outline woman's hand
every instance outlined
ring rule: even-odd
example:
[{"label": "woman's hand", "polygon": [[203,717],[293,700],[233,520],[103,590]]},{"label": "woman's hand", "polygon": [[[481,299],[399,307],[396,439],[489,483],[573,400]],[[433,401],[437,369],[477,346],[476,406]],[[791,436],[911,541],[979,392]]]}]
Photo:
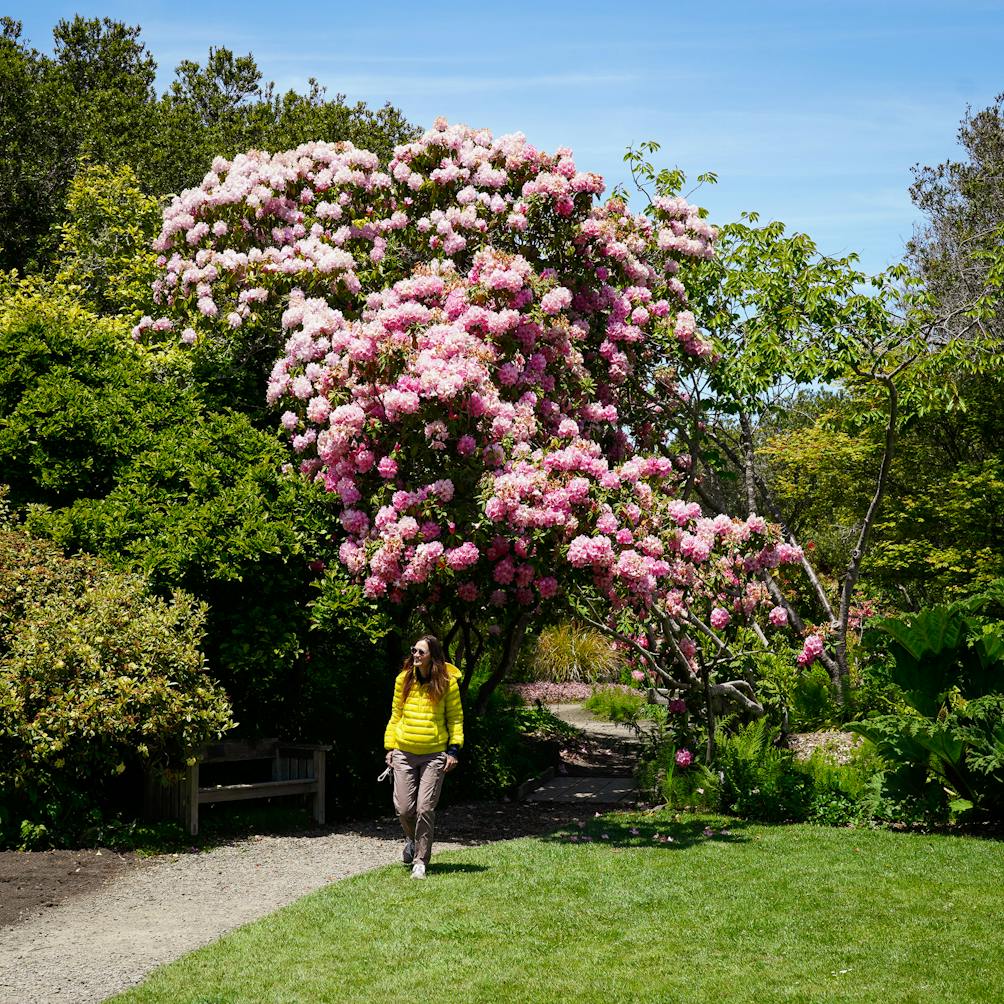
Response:
[{"label": "woman's hand", "polygon": [[459,764],[458,758],[447,753],[445,769],[444,767],[445,773],[448,773],[455,769]]},{"label": "woman's hand", "polygon": [[385,763],[389,766],[393,766],[393,758],[394,750],[388,750],[385,757]]}]

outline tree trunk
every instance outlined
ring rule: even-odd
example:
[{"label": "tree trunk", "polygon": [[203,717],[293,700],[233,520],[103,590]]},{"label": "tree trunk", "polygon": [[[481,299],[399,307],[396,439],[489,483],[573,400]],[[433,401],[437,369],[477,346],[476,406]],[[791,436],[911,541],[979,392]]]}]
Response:
[{"label": "tree trunk", "polygon": [[757,514],[756,497],[756,488],[754,446],[752,429],[748,413],[740,411],[739,418],[742,435],[742,448],[744,479],[747,501],[748,517]]},{"label": "tree trunk", "polygon": [[[483,650],[483,638],[472,625],[470,619],[462,614],[457,619],[454,626],[450,633],[451,637],[460,632],[460,641],[458,651],[461,655],[456,656],[458,666],[462,664],[463,674],[460,684],[460,692],[462,697],[466,698],[469,687]],[[476,637],[472,642],[472,635]]]},{"label": "tree trunk", "polygon": [[715,717],[712,702],[708,668],[702,658],[700,666],[706,714],[707,737],[705,763],[709,765],[713,763],[716,751],[715,738],[716,740]]},{"label": "tree trunk", "polygon": [[898,395],[892,375],[879,378],[886,388],[889,400],[889,411],[882,457],[876,479],[875,490],[867,511],[851,558],[842,580],[837,628],[837,641],[835,649],[836,674],[831,673],[840,703],[843,704],[849,677],[847,658],[847,635],[851,601],[860,573],[860,568],[884,494],[896,442],[896,427],[898,419]]},{"label": "tree trunk", "polygon": [[491,695],[509,673],[514,665],[527,627],[530,622],[530,614],[520,613],[506,631],[501,651],[492,673],[479,689],[472,708],[474,715],[479,716],[484,713]]}]

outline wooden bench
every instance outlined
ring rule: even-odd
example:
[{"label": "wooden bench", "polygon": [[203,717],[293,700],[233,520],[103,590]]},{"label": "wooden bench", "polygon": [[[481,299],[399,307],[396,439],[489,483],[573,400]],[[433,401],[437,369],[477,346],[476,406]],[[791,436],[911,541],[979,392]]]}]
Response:
[{"label": "wooden bench", "polygon": [[[184,778],[170,785],[150,780],[147,787],[147,814],[155,817],[179,819],[192,837],[198,833],[199,806],[204,804],[292,795],[312,795],[312,816],[319,825],[325,822],[325,757],[330,745],[296,744],[269,739],[255,742],[225,741],[204,747],[193,766],[189,767]],[[204,783],[203,768],[210,768],[204,773],[220,777],[222,765],[243,765],[241,772],[244,776],[268,770],[270,780],[242,780],[235,783]]]}]

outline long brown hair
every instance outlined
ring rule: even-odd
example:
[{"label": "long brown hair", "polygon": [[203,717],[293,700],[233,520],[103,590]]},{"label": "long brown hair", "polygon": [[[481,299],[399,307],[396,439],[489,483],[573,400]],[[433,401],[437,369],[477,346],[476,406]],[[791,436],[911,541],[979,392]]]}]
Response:
[{"label": "long brown hair", "polygon": [[[449,675],[446,668],[446,661],[444,651],[441,643],[435,635],[424,635],[415,642],[425,641],[428,646],[431,659],[430,679],[426,685],[428,694],[433,703],[438,703],[447,692],[449,685]],[[403,685],[402,702],[406,702],[416,679],[414,661],[411,655],[405,660],[402,670],[405,674]]]}]

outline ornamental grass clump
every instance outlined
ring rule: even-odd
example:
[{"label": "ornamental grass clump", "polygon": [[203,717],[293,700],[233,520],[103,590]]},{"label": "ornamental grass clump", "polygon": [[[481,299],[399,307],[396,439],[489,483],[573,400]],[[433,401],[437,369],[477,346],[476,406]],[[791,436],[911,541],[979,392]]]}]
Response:
[{"label": "ornamental grass clump", "polygon": [[535,681],[561,683],[571,682],[592,683],[617,679],[624,661],[612,640],[598,631],[578,623],[566,622],[543,628],[528,660],[527,672]]}]

